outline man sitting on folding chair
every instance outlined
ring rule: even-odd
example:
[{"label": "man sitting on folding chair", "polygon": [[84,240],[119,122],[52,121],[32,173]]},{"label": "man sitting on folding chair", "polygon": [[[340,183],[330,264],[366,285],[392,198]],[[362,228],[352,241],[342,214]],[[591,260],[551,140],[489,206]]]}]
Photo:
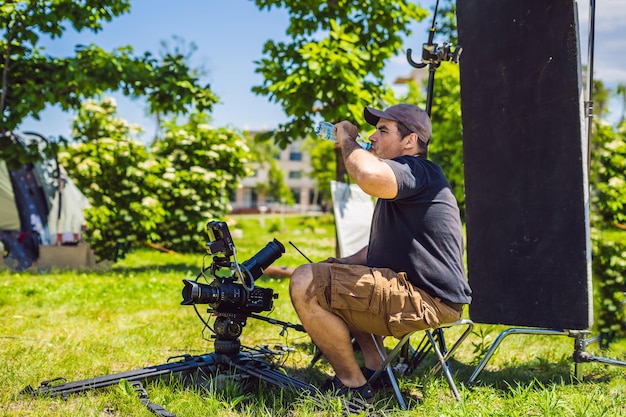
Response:
[{"label": "man sitting on folding chair", "polygon": [[[369,401],[375,396],[366,379],[381,365],[382,360],[371,335],[401,337],[410,332],[432,328],[460,319],[464,305],[471,303],[471,291],[467,282],[463,262],[463,240],[459,209],[451,188],[440,167],[427,159],[428,145],[432,135],[432,126],[427,113],[414,105],[399,104],[382,111],[368,107],[364,109],[365,120],[377,129],[370,137],[372,150],[367,152],[355,142],[359,128],[347,121],[339,122],[334,129],[348,173],[364,192],[378,198],[372,220],[369,244],[354,255],[301,266],[294,271],[289,285],[293,305],[306,331],[334,369],[336,375],[321,388],[342,395],[356,395]],[[354,355],[352,336],[363,351],[365,366],[362,370]]]}]

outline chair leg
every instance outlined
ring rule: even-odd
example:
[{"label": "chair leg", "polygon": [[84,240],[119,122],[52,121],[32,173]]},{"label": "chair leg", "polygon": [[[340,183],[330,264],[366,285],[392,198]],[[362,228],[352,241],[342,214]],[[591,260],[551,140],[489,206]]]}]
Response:
[{"label": "chair leg", "polygon": [[402,348],[409,340],[411,332],[403,337],[389,354],[386,354],[384,346],[382,346],[376,336],[372,335],[373,340],[379,354],[383,362],[368,380],[369,383],[374,382],[381,374],[385,369],[387,372],[393,389],[398,402],[401,408],[406,410],[407,406],[399,387],[397,379],[394,374],[391,363],[397,356],[400,352]]},{"label": "chair leg", "polygon": [[[443,352],[444,356],[445,364],[455,354],[457,350],[463,342],[469,335],[473,329],[474,325],[473,321],[468,319],[464,319],[441,327],[438,329],[443,329],[455,326],[466,326],[466,328],[459,338],[456,341],[449,350]],[[432,376],[440,369],[441,363],[438,363],[431,369],[430,376]]]},{"label": "chair leg", "polygon": [[[432,368],[427,378],[431,377],[441,369],[456,400],[462,400],[454,381],[448,361],[449,361],[463,342],[469,335],[473,329],[473,322],[470,320],[459,320],[459,321],[442,326],[436,329],[429,329],[425,330],[425,336],[420,345],[422,345],[417,351],[423,358],[428,350],[432,349],[436,354],[438,361]],[[383,362],[369,379],[370,383],[376,380],[385,369],[389,374],[392,387],[399,404],[403,409],[407,408],[406,403],[402,395],[391,364],[403,350],[411,349],[409,341],[413,333],[409,333],[401,338],[394,348],[387,355],[384,347],[379,342],[376,336],[372,335],[375,344],[379,354]],[[446,344],[443,329],[459,325],[463,325],[467,327],[455,342],[448,351]],[[414,370],[416,365],[413,362],[411,357],[410,371]]]},{"label": "chair leg", "polygon": [[448,384],[456,399],[460,400],[461,398],[451,373],[450,368],[447,362],[445,357],[442,353],[439,347],[437,342],[433,336],[431,330],[426,330],[426,333],[429,339],[433,349],[438,357],[439,364],[442,368]]}]

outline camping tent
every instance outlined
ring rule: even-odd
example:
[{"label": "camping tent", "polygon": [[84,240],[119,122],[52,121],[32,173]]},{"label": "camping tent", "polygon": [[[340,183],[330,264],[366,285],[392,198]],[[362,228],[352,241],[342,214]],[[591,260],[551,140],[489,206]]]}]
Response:
[{"label": "camping tent", "polygon": [[[42,161],[28,164],[18,169],[13,169],[7,165],[5,161],[0,161],[0,240],[4,245],[5,261],[11,268],[20,271],[26,269],[40,258],[40,248],[54,245],[78,243],[84,222],[83,211],[88,205],[87,199],[73,183],[56,159],[44,158]],[[3,138],[24,146],[35,143],[42,149],[47,143],[46,139],[35,133],[13,133]]]},{"label": "camping tent", "polygon": [[0,160],[0,230],[20,230],[19,216],[9,172],[5,161]]}]

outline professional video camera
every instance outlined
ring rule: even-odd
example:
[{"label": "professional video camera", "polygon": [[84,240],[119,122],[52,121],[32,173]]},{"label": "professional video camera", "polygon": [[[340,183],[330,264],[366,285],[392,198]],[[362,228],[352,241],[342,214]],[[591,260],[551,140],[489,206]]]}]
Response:
[{"label": "professional video camera", "polygon": [[[208,268],[204,268],[199,276],[204,276],[207,269],[214,278],[210,285],[191,280],[183,280],[184,286],[182,291],[183,305],[209,304],[208,312],[216,314],[213,331],[215,335],[215,349],[217,353],[233,354],[239,351],[241,346],[238,338],[241,334],[248,317],[262,318],[254,313],[271,310],[273,306],[273,300],[277,298],[272,289],[256,287],[253,282],[262,275],[265,269],[269,266],[285,252],[284,246],[276,239],[269,243],[254,256],[240,265],[237,260],[235,247],[226,222],[210,221],[207,225],[207,230],[210,240],[206,245],[207,253],[214,256],[212,264]],[[235,283],[238,277],[242,283]],[[224,277],[224,269],[229,269]]]},{"label": "professional video camera", "polygon": [[[245,315],[255,312],[268,311],[272,309],[274,297],[273,290],[254,286],[254,280],[260,277],[266,268],[282,255],[285,251],[284,245],[275,239],[269,243],[254,256],[241,264],[237,262],[235,246],[226,222],[212,221],[207,224],[207,230],[210,240],[206,245],[208,253],[214,255],[213,262],[210,267],[210,273],[216,278],[211,284],[205,284],[190,280],[183,280],[184,286],[182,293],[183,298],[182,305],[209,304],[211,312],[220,313],[239,313]],[[228,268],[231,272],[230,276],[218,276],[218,272],[223,268]],[[234,283],[237,277],[241,280],[241,284]],[[230,257],[234,257],[234,262],[231,262]]]}]

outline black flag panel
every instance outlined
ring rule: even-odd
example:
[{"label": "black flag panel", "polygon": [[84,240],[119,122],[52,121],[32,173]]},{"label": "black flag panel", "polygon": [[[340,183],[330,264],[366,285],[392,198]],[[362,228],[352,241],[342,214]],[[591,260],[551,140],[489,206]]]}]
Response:
[{"label": "black flag panel", "polygon": [[588,329],[592,322],[587,167],[587,146],[584,134],[584,119],[576,5],[573,0],[457,0],[459,44],[463,49],[460,62],[466,196],[468,277],[475,296],[469,314],[474,322],[522,326],[567,329]]}]

